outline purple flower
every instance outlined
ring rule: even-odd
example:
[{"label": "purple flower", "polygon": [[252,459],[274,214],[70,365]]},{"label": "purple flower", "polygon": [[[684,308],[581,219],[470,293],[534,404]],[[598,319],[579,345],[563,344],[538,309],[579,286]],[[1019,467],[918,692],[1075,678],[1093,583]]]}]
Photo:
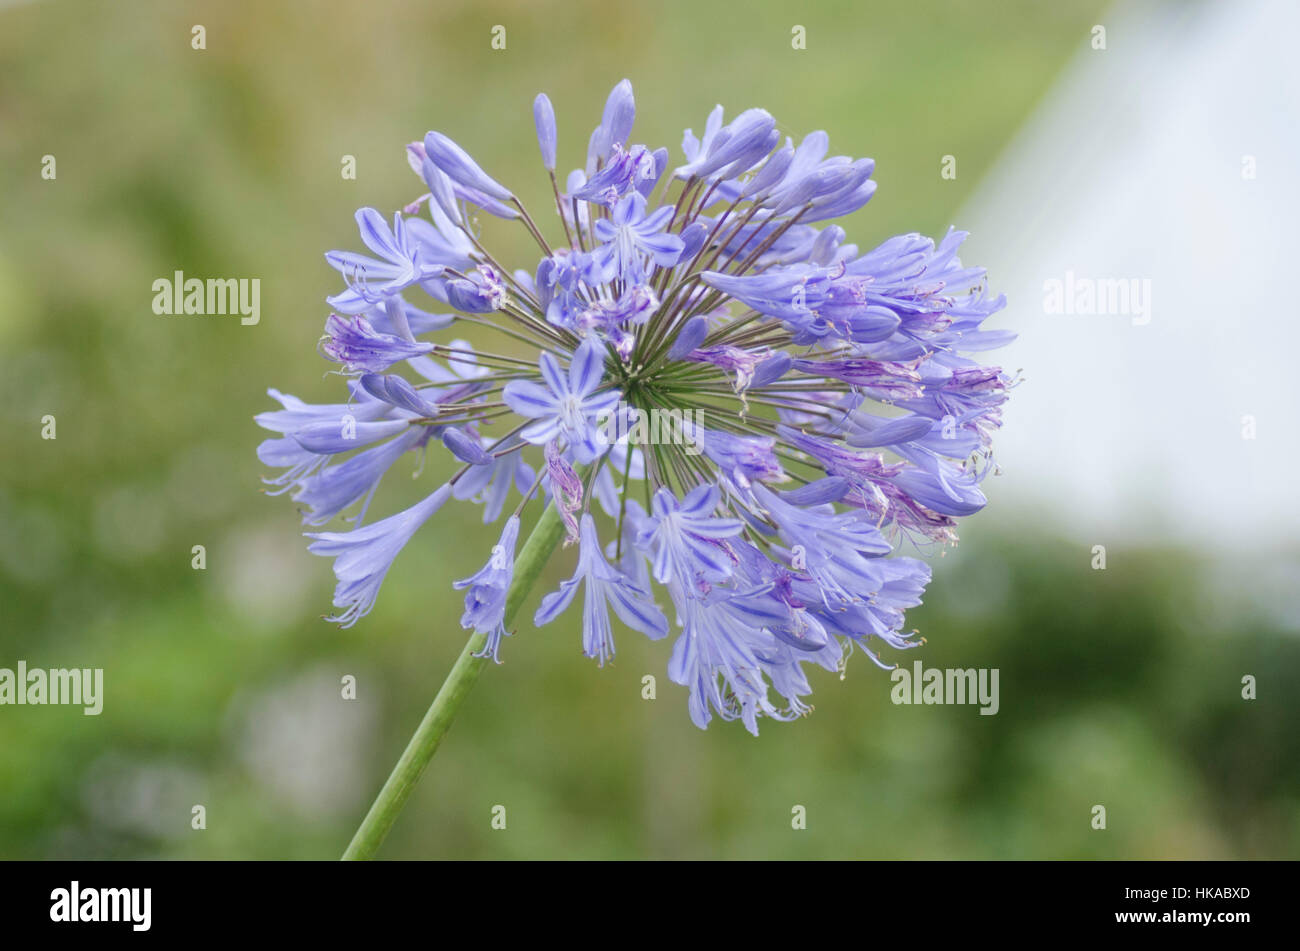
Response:
[{"label": "purple flower", "polygon": [[326,299],[338,312],[348,314],[360,313],[415,284],[439,276],[445,266],[429,259],[409,231],[406,221],[400,213],[394,214],[392,229],[388,227],[382,215],[372,208],[362,208],[355,214],[362,240],[379,259],[347,251],[331,251],[326,254],[326,260],[349,280],[348,290]]},{"label": "purple flower", "polygon": [[572,193],[572,197],[608,207],[614,207],[621,198],[644,182],[656,178],[654,156],[643,146],[638,146],[626,153],[620,145],[615,145],[608,163],[586,181],[584,185]]},{"label": "purple flower", "polygon": [[566,527],[566,545],[576,541],[578,537],[578,528],[577,513],[582,507],[584,495],[582,481],[557,447],[557,443],[551,442],[545,446],[545,484],[553,504],[558,506],[563,521]]},{"label": "purple flower", "polygon": [[895,401],[922,396],[920,377],[916,371],[900,364],[853,358],[816,360],[795,359],[793,365],[797,371],[815,377],[823,377],[844,381],[859,388],[874,399],[884,401]]},{"label": "purple flower", "polygon": [[435,314],[415,307],[405,302],[399,293],[386,298],[382,306],[376,306],[364,313],[375,333],[396,336],[411,342],[417,336],[445,329],[455,321],[455,316],[448,314]]},{"label": "purple flower", "polygon": [[539,93],[534,102],[534,116],[536,132],[544,168],[553,173],[556,166],[556,147],[557,133],[554,109],[549,99],[544,93]]},{"label": "purple flower", "polygon": [[753,481],[782,481],[787,478],[775,452],[776,441],[773,437],[760,435],[739,435],[702,426],[690,422],[685,424],[687,438],[701,449],[706,457],[719,467],[719,478],[743,487],[747,486]]},{"label": "purple flower", "polygon": [[644,258],[649,257],[657,267],[671,267],[676,263],[684,245],[681,237],[663,231],[672,215],[672,207],[664,207],[647,216],[645,196],[634,192],[623,197],[614,208],[611,219],[599,219],[593,230],[602,244],[593,254],[593,264],[601,279],[607,281],[617,277],[624,282],[640,284],[649,276]]},{"label": "purple flower", "polygon": [[482,265],[467,278],[455,278],[444,283],[444,291],[448,302],[457,309],[469,314],[485,314],[500,310],[507,300],[508,295],[501,279],[494,269],[486,265]]},{"label": "purple flower", "polygon": [[777,719],[791,719],[793,714],[784,712],[771,702],[766,675],[779,668],[766,659],[779,653],[779,640],[765,629],[753,627],[748,618],[739,615],[728,593],[719,593],[705,599],[686,598],[677,603],[684,630],[674,644],[668,667],[669,679],[689,688],[688,710],[693,723],[703,730],[716,712],[726,720],[740,719],[751,734],[758,735],[757,718],[762,715]]},{"label": "purple flower", "polygon": [[585,584],[585,598],[583,614],[583,648],[586,656],[597,659],[602,666],[615,652],[608,607],[629,627],[657,640],[667,635],[667,620],[646,591],[609,564],[601,552],[592,517],[586,514],[581,521],[578,566],[573,576],[561,584],[559,590],[545,595],[533,620],[540,627],[551,622],[568,608],[580,584]]},{"label": "purple flower", "polygon": [[369,613],[388,570],[397,555],[411,537],[442,505],[451,494],[451,485],[445,485],[409,509],[367,526],[343,533],[332,532],[308,533],[308,537],[316,540],[308,548],[312,553],[335,558],[334,571],[338,581],[332,604],[343,612],[331,619],[347,629]]},{"label": "purple flower", "polygon": [[718,368],[735,374],[734,388],[736,392],[742,392],[751,386],[758,367],[775,355],[765,348],[748,349],[727,345],[694,349],[683,357],[694,362],[709,363]]},{"label": "purple flower", "polygon": [[627,359],[636,340],[635,327],[645,323],[659,303],[653,289],[646,285],[636,285],[631,287],[616,300],[608,301],[598,301],[585,308],[568,323],[569,328],[580,334],[586,335],[595,329],[602,333],[620,358]]},{"label": "purple flower", "polygon": [[[421,141],[408,144],[407,151],[408,163],[416,174],[420,175],[430,189],[429,195],[416,199],[416,207],[425,198],[432,198],[431,212],[437,221],[438,213],[434,211],[434,206],[441,210],[441,215],[458,228],[464,228],[466,214],[456,205],[456,201],[463,201],[476,206],[494,216],[507,220],[516,220],[521,216],[517,210],[477,188],[453,179],[434,163],[427,154],[425,143]],[[472,247],[472,243],[465,234],[462,239]]]},{"label": "purple flower", "polygon": [[349,318],[331,314],[326,323],[327,338],[321,345],[322,352],[331,359],[343,365],[345,371],[382,373],[395,363],[428,353],[434,349],[433,344],[405,340],[400,337],[376,332],[364,315],[359,314]]},{"label": "purple flower", "polygon": [[639,546],[655,551],[653,574],[658,583],[667,584],[675,580],[685,587],[694,588],[698,580],[715,583],[723,581],[731,574],[731,561],[720,541],[734,536],[742,532],[743,524],[739,519],[714,518],[713,514],[720,500],[720,491],[714,486],[702,485],[691,491],[680,501],[666,488],[661,488],[654,496],[650,516],[643,524],[638,540]]},{"label": "purple flower", "polygon": [[615,85],[606,101],[600,125],[593,131],[589,144],[587,175],[593,174],[597,161],[608,161],[614,146],[625,146],[635,120],[635,104],[631,83],[625,79]]},{"label": "purple flower", "polygon": [[590,263],[590,257],[583,253],[571,251],[567,253],[545,258],[539,263],[536,279],[540,310],[544,313],[548,322],[569,329],[573,329],[576,316],[586,309],[587,301],[583,294],[586,289],[582,277]]},{"label": "purple flower", "polygon": [[667,354],[668,359],[675,360],[691,357],[706,338],[708,333],[707,319],[703,315],[698,315],[685,322],[678,330],[674,341]]},{"label": "purple flower", "polygon": [[[666,590],[681,629],[668,662],[671,679],[687,687],[689,715],[701,728],[717,715],[757,732],[759,717],[788,721],[810,713],[811,672],[841,670],[846,650],[861,649],[887,669],[889,654],[922,645],[904,623],[931,579],[927,564],[900,551],[906,545],[927,553],[955,542],[959,520],[987,505],[982,482],[993,469],[992,446],[1014,378],[978,360],[1014,335],[985,325],[1006,303],[958,255],[965,233],[951,230],[939,240],[904,233],[862,253],[842,225],[821,223],[859,211],[875,193],[874,160],[834,154],[825,131],[787,140],[767,111],[751,107],[727,122],[719,105],[698,137],[687,129],[677,161],[662,147],[629,144],[637,112],[632,86],[616,83],[586,144],[585,164],[560,176],[555,108],[543,93],[533,101],[533,126],[553,208],[531,210],[454,141],[436,130],[405,149],[421,187],[391,220],[367,207],[356,214],[369,255],[335,250],[326,256],[349,285],[333,303],[321,351],[343,368],[347,398],[315,406],[270,390],[281,406],[256,418],[272,435],[257,447],[273,493],[290,493],[312,527],[350,514],[354,531],[313,533],[311,551],[335,556],[337,622],[352,624],[369,610],[396,552],[448,497],[482,503],[484,522],[495,522],[518,497],[488,564],[456,586],[467,589],[462,624],[486,636],[484,652],[497,660],[519,532],[536,495],[577,546],[574,575],[543,598],[535,623],[554,621],[585,585],[582,648],[601,663],[614,655],[610,609],[632,628],[661,639],[669,627],[651,592]],[[453,473],[445,486],[399,515],[361,525],[397,460],[442,451]],[[505,263],[483,244],[475,208],[508,222],[538,255]],[[483,326],[484,349],[438,335],[459,321]]]},{"label": "purple flower", "polygon": [[567,376],[563,374],[554,358],[548,353],[542,353],[539,364],[544,384],[514,379],[504,387],[502,398],[517,414],[537,421],[522,430],[520,437],[538,446],[562,438],[580,464],[590,463],[606,451],[608,444],[603,432],[596,425],[596,418],[611,411],[619,402],[621,394],[615,390],[596,391],[602,380],[605,351],[596,338],[588,337],[574,354]]},{"label": "purple flower", "polygon": [[488,635],[483,651],[478,656],[490,656],[499,663],[498,654],[501,638],[507,635],[503,621],[509,589],[513,578],[515,551],[519,529],[519,516],[512,516],[507,522],[497,545],[493,547],[490,558],[483,568],[471,577],[454,583],[455,589],[469,588],[465,598],[465,611],[460,622],[463,628],[473,628],[476,632]]},{"label": "purple flower", "polygon": [[710,286],[762,313],[798,324],[808,320],[824,299],[830,281],[820,268],[797,266],[776,269],[749,276],[738,276],[709,271],[702,274],[702,279]]},{"label": "purple flower", "polygon": [[[272,495],[292,491],[294,500],[308,507],[303,520],[309,524],[322,524],[367,495],[397,459],[424,437],[418,428],[410,428],[408,420],[388,418],[392,407],[367,397],[353,404],[312,405],[273,389],[269,394],[281,402],[285,409],[257,415],[256,420],[262,427],[285,435],[264,441],[258,448],[258,457],[265,465],[286,470],[278,476],[265,481],[276,487]],[[357,454],[341,464],[333,457],[394,435],[387,443]]]},{"label": "purple flower", "polygon": [[469,155],[450,138],[439,132],[431,131],[425,136],[424,143],[425,154],[436,167],[454,181],[464,186],[481,192],[501,202],[507,202],[513,199],[512,193],[485,173]]},{"label": "purple flower", "polygon": [[857,512],[837,512],[827,506],[803,506],[790,504],[765,487],[757,484],[753,486],[754,498],[775,525],[781,537],[789,546],[791,566],[801,571],[806,570],[816,583],[827,606],[849,604],[859,601],[863,583],[870,579],[870,558],[890,553],[893,548],[875,527]]},{"label": "purple flower", "polygon": [[698,140],[687,129],[682,147],[689,161],[674,171],[674,177],[684,179],[694,177],[706,178],[717,173],[724,178],[743,173],[763,159],[775,146],[780,139],[775,130],[775,121],[770,114],[761,109],[746,110],[724,128],[722,124],[723,109],[719,105],[709,117],[703,142]]}]

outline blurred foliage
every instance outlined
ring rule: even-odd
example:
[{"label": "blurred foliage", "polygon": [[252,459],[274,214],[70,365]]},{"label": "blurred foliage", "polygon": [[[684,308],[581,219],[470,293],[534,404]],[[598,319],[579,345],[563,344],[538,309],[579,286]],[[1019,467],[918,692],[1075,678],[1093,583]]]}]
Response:
[{"label": "blurred foliage", "polygon": [[[768,107],[792,134],[826,127],[838,152],[876,157],[881,191],[853,225],[862,246],[907,229],[939,233],[1099,15],[1099,2],[727,4],[431,4],[77,3],[61,0],[0,9],[0,217],[0,410],[9,446],[0,463],[0,666],[104,666],[106,709],[96,718],[69,707],[0,707],[0,857],[335,857],[464,641],[452,581],[477,569],[493,539],[470,508],[447,509],[396,563],[375,613],[350,632],[320,622],[332,586],[328,564],[306,554],[291,503],[260,495],[253,414],[269,407],[267,385],[322,401],[338,392],[313,350],[337,278],[320,256],[327,248],[356,246],[354,208],[399,206],[419,193],[401,148],[433,126],[449,132],[536,205],[547,195],[533,152],[529,102],[542,89],[557,103],[565,168],[577,163],[608,87],[626,74],[638,91],[638,141],[671,146],[715,104]],[[385,849],[388,857],[1293,857],[1299,854],[1297,640],[1284,623],[1225,594],[1212,564],[1188,552],[1112,552],[1107,572],[1033,523],[992,530],[1013,508],[993,486],[993,504],[955,554],[936,562],[936,583],[913,621],[928,637],[925,665],[1001,668],[1001,709],[892,706],[888,676],[857,656],[844,680],[814,672],[816,715],[795,725],[767,723],[756,741],[733,723],[696,731],[664,670],[668,648],[623,634],[617,663],[600,671],[582,657],[574,630],[521,628],[480,683]],[[191,276],[261,278],[262,322],[154,316],[151,281],[179,269]],[[395,508],[444,474],[432,457],[417,483],[394,477],[379,504]],[[516,229],[484,223],[503,260],[528,247]],[[1260,677],[1260,700],[1240,699],[1242,673]],[[939,179],[940,156],[959,155],[958,180]],[[1092,804],[1107,805],[1109,830],[1090,830]],[[793,22],[807,26],[808,51],[790,50]],[[489,29],[507,25],[508,50],[489,50]],[[492,805],[508,806],[508,831],[490,830]],[[808,807],[808,831],[790,831],[790,808]],[[357,676],[359,700],[340,700],[340,678]],[[190,830],[192,804],[207,806],[207,830]],[[57,416],[58,440],[39,439],[44,414]],[[342,156],[357,156],[358,181],[340,178]],[[658,677],[658,700],[640,699],[644,674]],[[194,544],[207,546],[207,571],[189,567]],[[194,23],[207,27],[207,50],[190,49]],[[44,154],[57,157],[57,180],[39,178]]]}]

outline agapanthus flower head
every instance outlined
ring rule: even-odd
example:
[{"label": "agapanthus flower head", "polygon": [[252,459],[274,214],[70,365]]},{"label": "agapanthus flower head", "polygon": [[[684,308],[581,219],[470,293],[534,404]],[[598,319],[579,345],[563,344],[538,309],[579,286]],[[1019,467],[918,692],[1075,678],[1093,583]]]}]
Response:
[{"label": "agapanthus flower head", "polygon": [[[636,111],[630,82],[613,89],[579,167],[557,179],[562,144],[551,100],[541,93],[532,106],[549,215],[534,218],[517,189],[498,181],[455,140],[435,130],[406,147],[419,182],[391,217],[365,207],[356,216],[366,253],[331,251],[325,257],[344,276],[318,349],[345,377],[343,401],[314,406],[272,390],[282,408],[257,417],[275,435],[258,448],[261,460],[282,471],[267,482],[302,504],[305,523],[316,528],[352,510],[350,532],[312,532],[310,551],[335,558],[337,621],[349,626],[369,612],[394,557],[450,498],[483,505],[483,522],[507,519],[499,537],[483,537],[487,563],[455,586],[467,589],[462,624],[485,638],[483,652],[499,660],[520,531],[530,511],[554,507],[577,569],[535,612],[538,626],[560,619],[582,589],[581,649],[601,665],[615,658],[614,620],[655,640],[677,630],[668,665],[670,678],[688,688],[690,717],[702,728],[716,715],[757,732],[759,716],[787,720],[809,712],[807,664],[838,670],[855,644],[886,668],[885,650],[907,650],[921,642],[903,630],[905,610],[919,603],[931,571],[915,554],[956,542],[955,523],[986,505],[980,483],[992,469],[991,444],[1012,379],[969,356],[1005,344],[1012,335],[981,326],[1005,301],[985,292],[983,271],[959,262],[960,231],[939,240],[903,234],[862,253],[839,224],[814,225],[858,211],[875,193],[874,161],[830,155],[826,132],[784,141],[771,114],[753,107],[728,120],[719,105],[698,136],[687,130],[675,169],[667,149],[631,143]],[[446,483],[403,512],[369,523],[365,516],[384,475],[403,457],[441,444],[457,467]],[[505,266],[487,249],[477,212],[527,231],[538,257]],[[498,339],[480,350],[455,335],[469,327]]]}]

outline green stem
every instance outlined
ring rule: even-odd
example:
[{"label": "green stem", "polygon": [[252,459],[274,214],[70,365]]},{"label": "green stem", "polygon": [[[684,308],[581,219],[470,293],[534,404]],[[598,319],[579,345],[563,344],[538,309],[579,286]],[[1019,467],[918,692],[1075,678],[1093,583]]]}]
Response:
[{"label": "green stem", "polygon": [[[459,709],[487,661],[486,657],[474,656],[483,650],[487,635],[474,633],[467,642],[403,753],[355,834],[342,858],[346,860],[367,860],[373,858],[450,727]],[[565,532],[564,525],[555,504],[546,507],[515,560],[513,581],[509,590],[503,621],[508,628]]]}]

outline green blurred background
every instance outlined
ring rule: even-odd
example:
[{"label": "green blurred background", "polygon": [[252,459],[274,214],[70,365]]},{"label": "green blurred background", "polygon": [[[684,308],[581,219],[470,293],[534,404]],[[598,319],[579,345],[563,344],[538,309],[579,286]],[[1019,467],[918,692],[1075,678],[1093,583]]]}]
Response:
[{"label": "green blurred background", "polygon": [[[268,385],[320,403],[339,395],[314,347],[338,279],[321,253],[358,246],[352,212],[363,204],[392,210],[419,194],[402,146],[434,127],[450,134],[536,206],[547,196],[532,140],[530,100],[544,89],[558,108],[562,167],[577,165],[608,88],[627,75],[639,102],[636,140],[677,149],[684,126],[700,129],[711,106],[765,106],[791,134],[825,127],[837,152],[875,157],[881,189],[850,232],[865,247],[901,230],[940,234],[1102,13],[1100,2],[676,3],[671,4],[55,2],[0,7],[0,414],[7,434],[0,466],[0,665],[104,667],[106,700],[98,718],[71,707],[0,707],[0,857],[336,858],[464,641],[452,580],[476,571],[496,537],[471,506],[447,508],[396,562],[374,613],[348,632],[320,621],[333,588],[329,562],[307,555],[292,502],[261,493],[253,414],[269,408]],[[1106,572],[990,485],[991,507],[973,520],[911,620],[927,637],[925,665],[1001,668],[1001,708],[892,706],[888,677],[857,656],[844,679],[813,671],[815,715],[797,724],[764,723],[760,739],[721,721],[699,732],[664,672],[669,647],[622,632],[617,663],[600,670],[582,656],[574,624],[520,628],[485,674],[382,852],[389,858],[1235,858],[1300,856],[1300,652],[1292,615],[1224,592],[1220,568],[1190,550],[1111,550]],[[191,277],[260,277],[262,321],[153,315],[151,281],[180,269]],[[432,456],[418,483],[391,477],[378,504],[388,512],[437,483],[443,463]],[[501,260],[524,260],[523,231],[486,222]],[[938,178],[938,155],[961,153],[959,181]],[[1240,677],[1261,677],[1261,700],[1242,701]],[[808,51],[791,50],[791,25],[807,27]],[[643,674],[658,676],[658,699],[640,699]],[[341,677],[357,677],[358,700],[340,699]],[[1090,828],[1092,805],[1107,806],[1108,829]],[[507,27],[507,50],[490,49],[492,25]],[[792,805],[807,807],[808,829],[791,830]],[[40,439],[43,415],[57,417],[57,440]],[[207,570],[191,570],[194,544],[207,546]],[[206,806],[207,829],[191,830],[192,805]],[[507,830],[489,826],[495,804],[507,806]],[[356,156],[357,180],[340,177],[342,156]],[[191,49],[192,25],[205,26],[207,50]],[[571,554],[553,564],[549,581],[568,576]],[[56,180],[39,176],[45,154],[57,158]],[[998,325],[1019,328],[1014,300]]]}]

